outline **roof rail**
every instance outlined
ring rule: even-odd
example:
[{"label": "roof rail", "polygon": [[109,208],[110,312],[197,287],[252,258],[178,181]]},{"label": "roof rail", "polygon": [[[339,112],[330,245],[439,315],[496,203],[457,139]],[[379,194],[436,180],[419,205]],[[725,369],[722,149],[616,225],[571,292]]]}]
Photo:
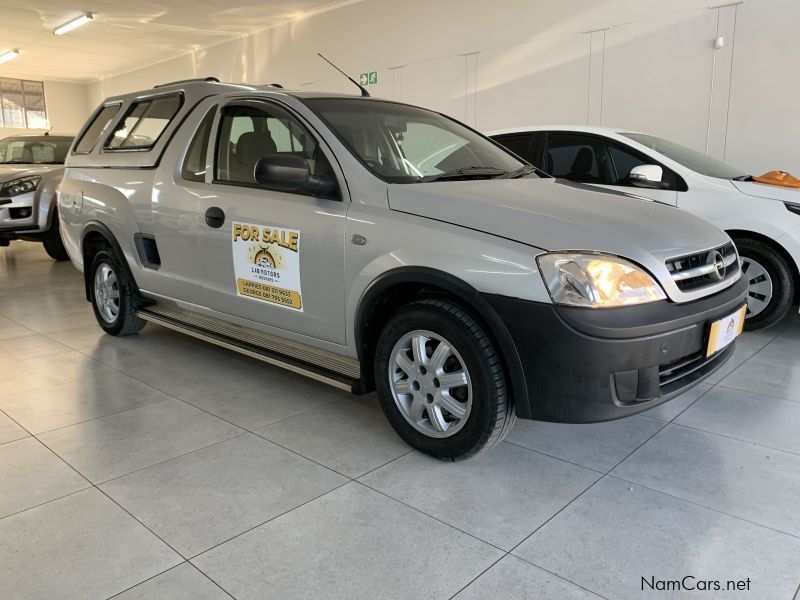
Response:
[{"label": "roof rail", "polygon": [[186,79],[155,85],[153,89],[157,88],[187,83],[200,82],[212,82],[219,83],[220,81],[218,78],[209,76],[211,77]]}]

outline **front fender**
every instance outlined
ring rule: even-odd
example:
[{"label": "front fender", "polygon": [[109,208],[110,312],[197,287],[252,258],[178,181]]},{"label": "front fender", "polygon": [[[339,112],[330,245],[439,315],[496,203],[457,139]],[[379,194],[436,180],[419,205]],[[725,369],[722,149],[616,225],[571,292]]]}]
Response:
[{"label": "front fender", "polygon": [[508,378],[511,394],[514,399],[517,415],[522,418],[529,418],[531,414],[528,391],[520,357],[513,339],[504,322],[482,294],[471,285],[452,274],[434,268],[417,266],[404,266],[387,271],[375,278],[363,293],[356,310],[354,338],[362,371],[361,382],[369,382],[373,381],[372,370],[371,336],[367,331],[372,324],[371,313],[379,297],[393,287],[407,283],[431,286],[447,291],[460,304],[472,312],[487,330],[503,360]]}]

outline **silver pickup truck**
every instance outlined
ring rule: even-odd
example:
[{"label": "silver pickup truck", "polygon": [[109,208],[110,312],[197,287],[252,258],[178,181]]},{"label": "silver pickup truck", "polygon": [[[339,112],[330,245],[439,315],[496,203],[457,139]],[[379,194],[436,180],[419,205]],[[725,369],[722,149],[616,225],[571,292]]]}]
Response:
[{"label": "silver pickup truck", "polygon": [[8,246],[12,240],[17,239],[42,242],[47,253],[55,260],[65,260],[69,258],[61,240],[56,213],[56,190],[64,171],[64,161],[73,140],[71,136],[36,135],[11,137],[0,140],[0,246]]},{"label": "silver pickup truck", "polygon": [[442,459],[457,460],[499,443],[517,418],[586,423],[625,417],[660,404],[693,386],[729,359],[744,319],[746,286],[735,247],[725,233],[686,212],[621,193],[608,193],[547,177],[475,131],[443,115],[421,108],[382,100],[194,80],[107,99],[90,118],[71,149],[58,199],[64,242],[74,265],[85,273],[86,294],[102,328],[112,335],[134,334],[148,320],[357,393],[375,391],[392,426],[412,446]]}]

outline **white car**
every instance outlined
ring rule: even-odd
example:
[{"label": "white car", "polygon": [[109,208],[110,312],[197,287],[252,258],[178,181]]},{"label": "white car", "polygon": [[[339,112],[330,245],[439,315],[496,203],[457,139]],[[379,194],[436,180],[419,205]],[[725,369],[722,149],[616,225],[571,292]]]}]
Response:
[{"label": "white car", "polygon": [[697,151],[651,135],[619,129],[582,126],[530,126],[489,132],[489,136],[535,166],[556,177],[638,195],[662,203],[673,205],[706,219],[728,233],[736,243],[749,284],[746,329],[757,329],[773,325],[785,316],[797,298],[800,258],[800,190],[755,182],[750,175]]}]

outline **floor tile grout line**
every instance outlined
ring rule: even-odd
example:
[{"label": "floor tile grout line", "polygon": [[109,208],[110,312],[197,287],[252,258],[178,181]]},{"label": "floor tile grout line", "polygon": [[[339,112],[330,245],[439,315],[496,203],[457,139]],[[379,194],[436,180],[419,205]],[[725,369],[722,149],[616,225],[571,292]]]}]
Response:
[{"label": "floor tile grout line", "polygon": [[589,486],[559,510],[548,518],[548,519],[512,548],[508,551],[511,553],[533,536],[575,502],[604,479],[610,475],[608,474],[621,464],[662,431],[669,423],[663,423],[661,427],[655,431],[645,440],[630,452],[621,460]]},{"label": "floor tile grout line", "polygon": [[563,462],[579,468],[595,472],[601,476],[607,473],[597,468],[586,466],[564,458],[547,453],[537,449],[526,446],[517,442],[513,442],[506,438],[503,442],[516,447],[539,454],[543,456]]},{"label": "floor tile grout line", "polygon": [[55,502],[89,489],[93,487],[90,482],[89,485],[52,499],[39,503],[0,517],[0,521],[40,507],[50,503]]},{"label": "floor tile grout line", "polygon": [[162,390],[147,382],[141,380],[110,365],[104,365],[109,368],[146,386],[184,404],[238,428],[247,433],[254,435],[263,439],[294,454],[312,462],[326,469],[330,470],[351,480],[352,478],[310,458],[303,455],[296,451],[286,447],[254,431],[236,424],[231,421],[213,413],[201,407],[196,406],[183,399],[176,396],[166,391]]},{"label": "floor tile grout line", "polygon": [[578,494],[560,509],[557,511],[542,523],[523,539],[508,551],[509,555],[512,553],[518,548],[554,519],[570,506],[577,501],[600,482],[609,475],[604,474]]},{"label": "floor tile grout line", "polygon": [[596,591],[595,591],[580,584],[538,564],[526,558],[509,552],[511,556],[546,572],[558,578],[584,590],[595,596],[596,596],[605,600],[610,600],[610,599]]},{"label": "floor tile grout line", "polygon": [[504,554],[496,560],[490,563],[486,568],[481,571],[474,577],[468,581],[465,585],[460,588],[453,594],[449,596],[448,600],[452,600],[471,585],[485,574],[496,565],[503,560],[508,556],[508,552],[504,552]]},{"label": "floor tile grout line", "polygon": [[412,448],[406,452],[382,464],[377,466],[354,478],[351,478],[355,481],[359,481],[362,477],[366,477],[366,476],[391,464],[396,461],[401,459],[416,451]]},{"label": "floor tile grout line", "polygon": [[351,483],[357,483],[352,480],[348,480],[343,482],[335,487],[321,494],[270,518],[211,546],[187,558],[188,561],[196,568],[202,572],[211,579],[198,565],[192,562],[199,557],[212,551],[217,548],[234,540],[277,519],[286,515],[306,505],[322,498]]},{"label": "floor tile grout line", "polygon": [[671,419],[664,424],[665,426],[673,423],[683,414],[687,411],[699,401],[713,390],[716,386],[716,384],[710,384],[710,387],[694,400],[690,404],[680,411]]},{"label": "floor tile grout line", "polygon": [[[340,401],[347,396],[339,396],[315,406],[305,409],[300,412],[270,422],[264,425],[263,428],[271,427],[292,418],[298,417],[307,413],[327,406]],[[219,418],[223,418],[208,410],[196,405],[190,401],[182,398],[174,397],[194,407],[204,411]]]},{"label": "floor tile grout line", "polygon": [[126,509],[107,494],[94,483],[87,478],[43,441],[36,438],[40,443],[65,464],[74,471],[81,477],[89,483],[91,487],[88,487],[80,491],[85,491],[93,488],[102,494],[147,530],[158,539],[162,541],[167,546],[177,554],[183,558],[183,556],[165,540],[159,536]]},{"label": "floor tile grout line", "polygon": [[208,444],[169,458],[164,459],[156,462],[113,477],[108,479],[97,482],[94,485],[100,486],[126,477],[169,462],[189,456],[200,451],[209,449],[221,444],[246,436],[248,432],[243,432],[236,435]]},{"label": "floor tile grout line", "polygon": [[740,438],[735,436],[708,430],[695,426],[688,425],[680,423],[671,423],[671,425],[723,438],[735,441],[765,449],[782,453],[794,456],[800,456],[800,452],[785,449],[767,445],[762,443]]},{"label": "floor tile grout line", "polygon": [[162,575],[180,567],[186,564],[190,564],[185,558],[182,562],[177,565],[172,566],[168,568],[142,580],[137,583],[111,595],[104,600],[112,600],[129,591]]},{"label": "floor tile grout line", "polygon": [[226,595],[233,600],[237,600],[234,596],[218,582],[208,575],[208,574],[201,570],[195,565],[189,561],[187,561],[191,566],[193,568],[198,571],[198,572]]},{"label": "floor tile grout line", "polygon": [[646,489],[653,492],[672,498],[679,501],[688,503],[701,508],[744,522],[748,523],[754,526],[775,532],[796,539],[800,540],[800,535],[781,530],[774,527],[753,521],[750,519],[689,499],[634,481],[626,479],[617,475],[608,474],[607,477]]},{"label": "floor tile grout line", "polygon": [[796,400],[789,398],[758,392],[741,388],[734,387],[730,385],[723,385],[719,383],[714,386],[719,387],[730,390],[744,393],[773,400],[778,400],[786,402],[790,402],[796,404],[800,404],[800,400]]},{"label": "floor tile grout line", "polygon": [[218,583],[212,579],[205,573],[201,571],[193,564],[189,560],[185,560],[178,564],[153,575],[129,587],[106,598],[105,600],[112,600],[133,589],[184,565],[187,565],[199,573],[227,596],[233,600],[237,599],[232,595]]},{"label": "floor tile grout line", "polygon": [[473,539],[483,544],[485,544],[505,554],[510,552],[492,543],[481,538],[476,535],[463,530],[456,526],[426,512],[421,509],[411,505],[380,490],[370,486],[363,482],[356,480],[352,482],[359,484],[369,490],[379,494],[412,510],[436,521]]},{"label": "floor tile grout line", "polygon": [[[35,437],[31,434],[27,434],[19,438],[14,439],[5,441],[6,442],[0,442],[0,447],[9,444],[32,437]],[[3,414],[4,416],[8,416],[4,413]],[[14,423],[18,425],[16,422]]]},{"label": "floor tile grout line", "polygon": [[719,381],[713,384],[714,387],[721,384],[735,371],[743,366],[752,359],[758,355],[779,338],[782,334],[786,332],[790,326],[787,319],[787,324],[782,325],[782,329],[773,337],[757,350],[729,372],[724,375]]},{"label": "floor tile grout line", "polygon": [[[154,406],[174,399],[170,397],[151,402],[133,407],[122,409],[118,411],[98,416],[53,428],[30,434],[36,436],[48,434],[75,426],[81,425],[99,420],[108,417],[116,416],[128,412],[150,406]],[[2,402],[2,398],[0,398],[0,402]]]}]

